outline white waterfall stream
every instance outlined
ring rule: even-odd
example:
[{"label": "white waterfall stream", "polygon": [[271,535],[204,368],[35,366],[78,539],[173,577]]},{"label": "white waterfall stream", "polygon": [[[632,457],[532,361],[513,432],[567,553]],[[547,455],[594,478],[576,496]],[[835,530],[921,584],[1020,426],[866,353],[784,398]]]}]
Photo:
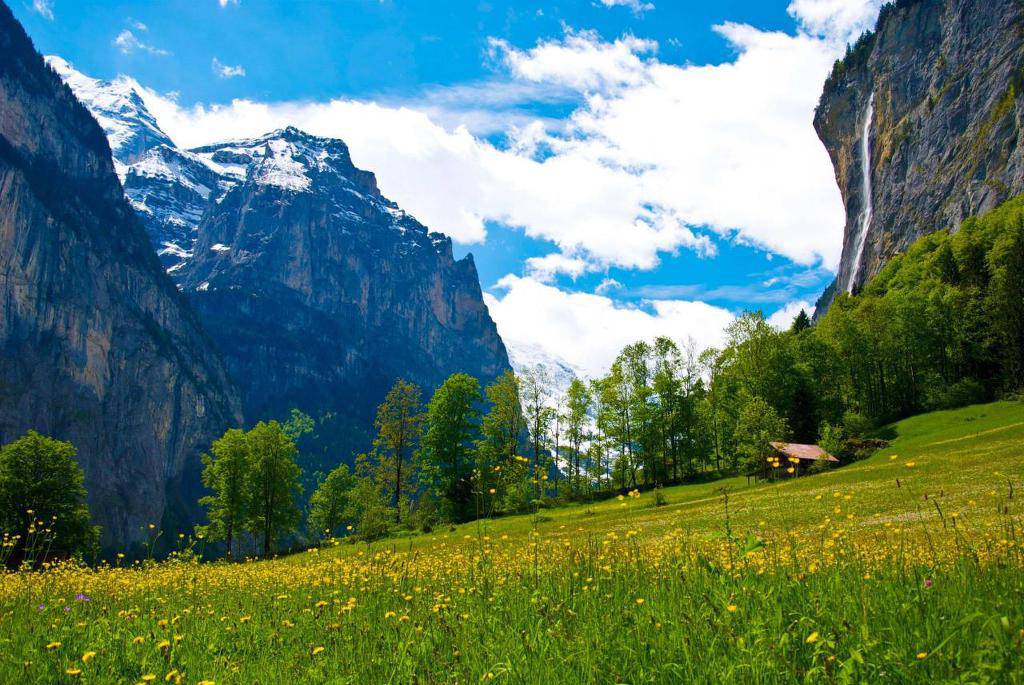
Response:
[{"label": "white waterfall stream", "polygon": [[857,236],[854,245],[854,253],[855,257],[846,279],[845,290],[851,293],[861,266],[862,257],[867,235],[872,218],[873,206],[872,202],[871,151],[870,137],[874,111],[874,97],[873,92],[869,99],[863,122],[861,141],[862,202],[862,208],[860,216]]}]

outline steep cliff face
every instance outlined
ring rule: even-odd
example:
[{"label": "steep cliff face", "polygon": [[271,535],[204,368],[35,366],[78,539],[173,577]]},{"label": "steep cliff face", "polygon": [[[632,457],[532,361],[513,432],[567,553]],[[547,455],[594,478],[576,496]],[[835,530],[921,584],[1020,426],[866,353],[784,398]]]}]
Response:
[{"label": "steep cliff face", "polygon": [[900,0],[881,12],[876,31],[862,38],[834,70],[826,84],[813,123],[833,162],[847,212],[843,253],[836,281],[819,301],[819,315],[840,291],[856,291],[892,257],[924,234],[940,230],[955,231],[965,217],[985,211],[1024,189],[1024,150],[1018,143],[1024,99],[1024,4],[1016,0]]},{"label": "steep cliff face", "polygon": [[375,408],[397,376],[416,382],[428,393],[448,375],[461,370],[488,381],[509,367],[506,351],[485,306],[472,258],[454,260],[450,238],[431,232],[380,194],[373,174],[356,168],[343,141],[318,138],[289,127],[256,139],[231,142],[193,150],[194,154],[236,181],[207,211],[200,226],[192,257],[182,271],[182,285],[218,345],[242,390],[246,417],[251,420],[283,414],[293,406],[318,415],[328,410],[345,417],[364,436],[343,446],[364,448]]},{"label": "steep cliff face", "polygon": [[240,420],[239,404],[225,371],[190,307],[163,271],[119,184],[104,131],[36,52],[6,5],[0,3],[0,206],[0,442],[6,442],[30,428],[74,442],[84,471],[90,506],[107,545],[123,545],[143,539],[149,522],[179,529],[195,519],[200,452],[224,428]]}]

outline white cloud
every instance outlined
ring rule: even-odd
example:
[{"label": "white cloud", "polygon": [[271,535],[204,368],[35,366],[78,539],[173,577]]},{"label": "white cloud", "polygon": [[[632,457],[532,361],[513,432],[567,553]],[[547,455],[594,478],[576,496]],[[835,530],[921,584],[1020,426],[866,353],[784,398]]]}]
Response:
[{"label": "white cloud", "polygon": [[607,7],[623,6],[629,8],[635,13],[641,13],[645,11],[649,11],[655,9],[655,4],[648,2],[641,2],[641,0],[600,0],[601,4]]},{"label": "white cloud", "polygon": [[595,294],[603,295],[613,291],[623,289],[623,284],[614,278],[606,277],[599,284],[595,289]]},{"label": "white cloud", "polygon": [[218,3],[221,8],[227,7],[229,5],[239,5],[240,0],[218,0]]},{"label": "white cloud", "polygon": [[792,0],[786,11],[799,22],[806,31],[812,34],[845,43],[854,41],[859,35],[873,26],[883,0]]},{"label": "white cloud", "polygon": [[129,29],[124,29],[117,36],[112,43],[119,49],[122,54],[128,55],[137,50],[158,56],[166,56],[171,53],[163,49],[152,46],[142,41]]},{"label": "white cloud", "polygon": [[219,78],[226,79],[245,76],[247,71],[240,65],[233,66],[221,63],[217,57],[213,57],[211,64],[212,69]]},{"label": "white cloud", "polygon": [[33,0],[33,10],[48,20],[53,21],[54,19],[53,4],[53,0]]},{"label": "white cloud", "polygon": [[505,293],[500,298],[485,292],[485,300],[503,339],[509,347],[541,348],[556,358],[568,360],[589,376],[602,375],[624,346],[638,340],[650,340],[659,335],[666,335],[678,341],[693,338],[699,349],[722,344],[724,327],[735,317],[729,311],[700,302],[677,300],[651,300],[645,309],[617,305],[612,299],[600,295],[567,292],[533,279],[508,275],[498,283]]},{"label": "white cloud", "polygon": [[489,42],[491,53],[505,64],[514,76],[533,82],[551,83],[581,91],[600,89],[604,90],[639,84],[646,80],[648,68],[653,64],[650,58],[657,50],[657,42],[626,35],[610,43],[603,42],[595,32],[568,30],[562,41],[544,41],[529,50],[522,51],[513,47],[506,41],[492,38]]},{"label": "white cloud", "polygon": [[543,282],[552,282],[557,274],[565,274],[575,279],[584,274],[588,268],[588,263],[581,258],[569,256],[559,253],[553,253],[540,257],[531,257],[526,260],[526,272],[533,278]]},{"label": "white cloud", "polygon": [[790,328],[795,318],[801,310],[805,311],[808,316],[813,316],[815,309],[815,304],[804,300],[790,302],[767,318],[767,322],[771,325],[780,330],[786,330]]}]

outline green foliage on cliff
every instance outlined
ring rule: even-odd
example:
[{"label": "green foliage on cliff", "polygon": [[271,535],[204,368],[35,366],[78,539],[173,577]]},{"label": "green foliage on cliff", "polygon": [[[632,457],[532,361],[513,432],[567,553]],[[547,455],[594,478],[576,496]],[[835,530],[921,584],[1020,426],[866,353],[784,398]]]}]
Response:
[{"label": "green foliage on cliff", "polygon": [[985,215],[965,221],[956,235],[939,232],[919,239],[905,253],[892,259],[856,298],[841,294],[820,324],[817,334],[833,346],[846,367],[844,388],[853,402],[873,417],[890,420],[919,410],[955,406],[1024,388],[1024,198],[1019,196]]}]

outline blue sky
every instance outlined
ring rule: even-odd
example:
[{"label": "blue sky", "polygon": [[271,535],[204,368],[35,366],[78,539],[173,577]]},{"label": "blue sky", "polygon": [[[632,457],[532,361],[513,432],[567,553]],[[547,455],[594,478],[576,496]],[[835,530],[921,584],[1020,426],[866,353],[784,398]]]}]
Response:
[{"label": "blue sky", "polygon": [[457,256],[472,252],[499,329],[513,347],[538,349],[596,373],[629,338],[662,333],[696,340],[698,347],[717,343],[729,315],[756,307],[782,321],[814,300],[831,279],[842,243],[843,210],[830,164],[811,127],[813,108],[832,60],[877,16],[878,0],[674,0],[579,0],[572,2],[353,0],[290,2],[263,0],[112,1],[8,0],[42,53],[60,55],[93,78],[129,77],[137,81],[160,124],[180,146],[193,146],[290,124],[347,140],[357,164],[377,172],[382,191],[431,227],[454,236]]}]

